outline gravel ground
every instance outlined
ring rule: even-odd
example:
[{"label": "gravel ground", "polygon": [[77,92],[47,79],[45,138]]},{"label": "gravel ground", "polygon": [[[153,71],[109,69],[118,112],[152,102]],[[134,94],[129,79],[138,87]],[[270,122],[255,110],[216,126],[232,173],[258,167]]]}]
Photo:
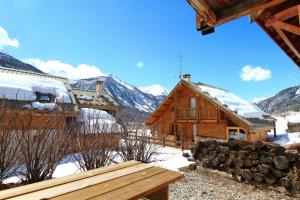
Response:
[{"label": "gravel ground", "polygon": [[222,172],[206,169],[201,168],[203,167],[197,167],[197,170],[188,172],[185,173],[185,178],[175,183],[170,186],[170,199],[173,200],[216,200],[220,199],[225,200],[272,200],[279,199],[283,200],[300,199],[298,198],[291,197],[279,192],[278,189],[272,188],[257,187],[249,184],[237,182],[233,180],[230,175]]}]

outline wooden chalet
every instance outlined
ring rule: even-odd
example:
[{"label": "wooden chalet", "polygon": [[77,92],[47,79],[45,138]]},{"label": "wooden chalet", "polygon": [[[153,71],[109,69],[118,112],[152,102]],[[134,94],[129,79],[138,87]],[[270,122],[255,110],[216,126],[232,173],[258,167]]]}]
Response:
[{"label": "wooden chalet", "polygon": [[186,143],[192,143],[205,138],[214,138],[222,140],[227,140],[230,138],[235,138],[242,141],[248,141],[252,142],[260,140],[266,140],[268,136],[268,131],[275,129],[275,122],[258,108],[252,104],[225,90],[202,83],[194,83],[190,81],[190,75],[185,75],[184,79],[180,81],[161,104],[146,121],[147,126],[151,127],[152,136],[160,141],[166,140],[171,141],[179,145]]},{"label": "wooden chalet", "polygon": [[300,132],[300,122],[288,122],[288,131],[289,133],[296,132]]},{"label": "wooden chalet", "polygon": [[187,0],[196,13],[196,28],[204,35],[214,32],[214,27],[247,15],[250,15],[251,21],[257,23],[278,45],[296,64],[300,68],[300,0],[224,0]]},{"label": "wooden chalet", "polygon": [[8,119],[12,118],[12,115],[17,113],[19,122],[25,121],[31,119],[31,128],[36,130],[41,129],[54,114],[62,126],[63,127],[67,124],[77,120],[81,108],[92,108],[109,112],[111,114],[115,114],[119,106],[108,94],[102,92],[81,90],[72,88],[67,78],[60,77],[42,73],[39,73],[0,67],[0,119],[5,116]]}]

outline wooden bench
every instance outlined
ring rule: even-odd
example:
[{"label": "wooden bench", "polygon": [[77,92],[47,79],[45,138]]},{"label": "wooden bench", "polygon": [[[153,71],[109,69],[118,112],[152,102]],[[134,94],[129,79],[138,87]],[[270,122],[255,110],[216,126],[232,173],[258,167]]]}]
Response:
[{"label": "wooden bench", "polygon": [[135,161],[130,161],[128,162],[88,171],[69,176],[54,179],[1,191],[0,192],[0,199],[31,200],[81,200],[85,199],[100,200],[111,200],[115,199],[119,200],[128,199],[136,199],[144,197],[155,200],[163,200],[168,199],[169,184],[174,182],[182,178],[183,174],[157,167]]}]

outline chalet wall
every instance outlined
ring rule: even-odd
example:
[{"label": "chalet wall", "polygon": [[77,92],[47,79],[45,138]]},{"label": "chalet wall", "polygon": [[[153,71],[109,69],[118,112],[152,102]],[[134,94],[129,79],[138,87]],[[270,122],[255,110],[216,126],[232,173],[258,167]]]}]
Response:
[{"label": "chalet wall", "polygon": [[252,132],[248,133],[247,138],[248,141],[254,142],[262,140],[267,140],[268,136],[268,132],[266,131],[255,131],[257,132]]}]

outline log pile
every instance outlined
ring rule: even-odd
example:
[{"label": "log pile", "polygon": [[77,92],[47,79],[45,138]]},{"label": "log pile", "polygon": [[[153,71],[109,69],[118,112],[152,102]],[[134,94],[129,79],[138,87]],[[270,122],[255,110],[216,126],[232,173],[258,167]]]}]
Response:
[{"label": "log pile", "polygon": [[298,153],[286,151],[284,147],[277,145],[272,145],[265,142],[259,141],[253,144],[239,144],[235,139],[231,139],[227,142],[217,142],[216,140],[212,140],[204,142],[198,142],[192,150],[193,155],[196,160],[200,161],[203,167],[210,168],[230,173],[235,180],[261,183],[265,183],[271,185],[281,185],[290,191],[300,187],[300,181],[292,181],[296,179],[299,180],[299,177],[291,177],[291,172],[296,169],[300,169],[300,157]]}]

